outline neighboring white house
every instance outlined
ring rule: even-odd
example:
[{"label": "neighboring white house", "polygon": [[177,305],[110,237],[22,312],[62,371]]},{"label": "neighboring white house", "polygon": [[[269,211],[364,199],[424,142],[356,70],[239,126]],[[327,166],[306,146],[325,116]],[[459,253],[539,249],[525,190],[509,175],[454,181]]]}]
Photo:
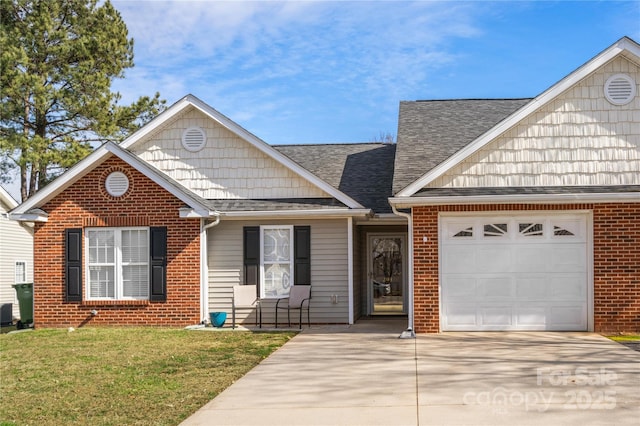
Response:
[{"label": "neighboring white house", "polygon": [[15,291],[11,285],[18,283],[28,283],[33,282],[33,228],[25,223],[8,220],[7,213],[18,205],[17,201],[0,185],[0,306],[9,303],[13,303],[13,318],[19,318],[19,308]]}]

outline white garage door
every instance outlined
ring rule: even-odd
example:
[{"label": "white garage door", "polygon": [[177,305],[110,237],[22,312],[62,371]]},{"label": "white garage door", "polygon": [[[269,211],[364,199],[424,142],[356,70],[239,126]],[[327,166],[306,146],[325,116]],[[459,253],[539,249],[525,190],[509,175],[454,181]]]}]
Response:
[{"label": "white garage door", "polygon": [[441,256],[440,264],[441,278],[441,323],[443,331],[518,330],[588,330],[587,230],[586,215],[555,213],[543,216],[472,216],[442,217],[440,222]]}]

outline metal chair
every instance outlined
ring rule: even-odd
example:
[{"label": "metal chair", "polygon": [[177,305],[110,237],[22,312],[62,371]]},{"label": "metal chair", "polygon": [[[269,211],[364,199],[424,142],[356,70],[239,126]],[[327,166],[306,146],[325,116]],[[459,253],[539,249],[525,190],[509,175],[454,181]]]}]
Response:
[{"label": "metal chair", "polygon": [[[310,317],[309,308],[311,296],[311,285],[295,285],[290,288],[289,297],[280,299],[276,302],[275,319],[275,327],[278,328],[278,310],[287,310],[288,320],[288,326],[291,327],[290,314],[291,310],[299,310],[300,312],[299,326],[302,328],[302,313],[306,308],[308,325],[310,328]],[[283,305],[280,306],[281,301]]]},{"label": "metal chair", "polygon": [[257,295],[257,285],[238,285],[233,287],[232,314],[232,328],[235,329],[236,323],[236,310],[246,309],[257,310],[259,321],[259,327],[262,328],[262,315],[260,299]]}]

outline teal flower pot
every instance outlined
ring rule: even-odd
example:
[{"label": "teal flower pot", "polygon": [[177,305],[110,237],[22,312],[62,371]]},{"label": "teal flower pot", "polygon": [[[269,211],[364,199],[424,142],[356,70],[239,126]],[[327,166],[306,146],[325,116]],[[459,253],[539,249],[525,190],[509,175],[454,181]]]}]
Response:
[{"label": "teal flower pot", "polygon": [[210,312],[210,319],[213,326],[219,328],[223,326],[225,322],[227,317],[227,313],[225,312]]}]

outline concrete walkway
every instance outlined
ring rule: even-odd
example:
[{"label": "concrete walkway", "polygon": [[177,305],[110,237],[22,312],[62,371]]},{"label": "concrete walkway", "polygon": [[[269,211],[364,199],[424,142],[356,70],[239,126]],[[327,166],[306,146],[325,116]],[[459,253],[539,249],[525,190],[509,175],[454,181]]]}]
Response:
[{"label": "concrete walkway", "polygon": [[397,339],[406,326],[405,320],[362,320],[354,326],[313,328],[298,335],[225,391],[185,421],[183,425],[520,425],[640,425],[640,353],[592,333],[445,333],[437,335],[420,335],[415,339]]}]

